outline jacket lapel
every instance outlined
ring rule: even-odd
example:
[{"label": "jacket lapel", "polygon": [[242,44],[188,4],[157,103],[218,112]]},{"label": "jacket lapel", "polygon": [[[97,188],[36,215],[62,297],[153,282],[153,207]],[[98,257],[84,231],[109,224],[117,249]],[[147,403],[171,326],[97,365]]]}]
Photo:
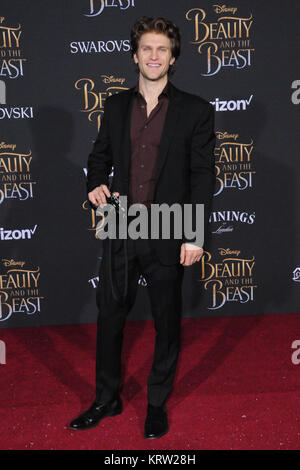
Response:
[{"label": "jacket lapel", "polygon": [[[170,99],[166,116],[163,129],[159,150],[156,169],[155,178],[156,182],[155,186],[157,186],[158,180],[166,159],[167,154],[172,138],[176,134],[176,129],[179,119],[181,107],[181,92],[173,85],[169,81]],[[129,89],[125,106],[125,110],[124,131],[122,140],[123,146],[122,150],[123,154],[123,174],[127,181],[126,180],[127,185],[129,181],[130,164],[131,160],[131,147],[130,130],[131,114],[134,96],[134,87]]]},{"label": "jacket lapel", "polygon": [[170,99],[166,116],[161,139],[158,156],[155,177],[156,182],[154,187],[157,187],[159,177],[163,167],[166,160],[168,150],[173,136],[175,135],[177,126],[179,119],[181,107],[180,105],[181,101],[181,94],[169,81]]},{"label": "jacket lapel", "polygon": [[121,151],[123,154],[122,162],[123,164],[123,169],[122,173],[124,177],[127,187],[129,183],[129,176],[131,156],[131,143],[130,132],[131,114],[134,96],[134,87],[130,89],[129,88],[126,102],[125,104],[123,136],[121,146]]}]

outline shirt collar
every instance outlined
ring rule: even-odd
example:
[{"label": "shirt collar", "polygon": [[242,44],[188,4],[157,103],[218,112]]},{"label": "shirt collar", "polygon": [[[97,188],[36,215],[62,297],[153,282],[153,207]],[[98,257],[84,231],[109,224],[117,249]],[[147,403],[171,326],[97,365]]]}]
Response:
[{"label": "shirt collar", "polygon": [[[169,84],[169,80],[166,85],[162,91],[158,98],[159,98],[163,95],[169,97],[170,95]],[[142,96],[139,92],[139,86],[138,82],[135,88],[134,87],[134,92],[135,96],[139,96],[138,95]]]}]

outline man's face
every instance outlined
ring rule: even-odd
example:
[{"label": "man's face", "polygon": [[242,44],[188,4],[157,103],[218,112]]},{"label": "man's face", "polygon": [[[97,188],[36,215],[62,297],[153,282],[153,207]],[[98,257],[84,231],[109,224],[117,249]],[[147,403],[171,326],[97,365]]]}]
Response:
[{"label": "man's face", "polygon": [[144,78],[153,81],[157,81],[166,75],[170,66],[175,62],[175,58],[171,55],[171,40],[165,35],[160,33],[150,32],[149,33],[145,33],[141,36],[137,52],[133,57],[136,64],[138,64],[140,72]]}]

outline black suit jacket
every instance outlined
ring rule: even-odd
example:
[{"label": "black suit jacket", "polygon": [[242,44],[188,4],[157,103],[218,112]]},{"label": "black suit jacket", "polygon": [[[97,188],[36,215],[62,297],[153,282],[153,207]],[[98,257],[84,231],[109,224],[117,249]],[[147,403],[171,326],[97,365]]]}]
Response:
[{"label": "black suit jacket", "polygon": [[[154,197],[154,203],[158,204],[189,203],[202,203],[205,207],[205,227],[207,228],[215,181],[214,150],[215,141],[214,124],[214,107],[201,97],[179,90],[169,81],[170,99],[160,144],[156,170],[156,179]],[[88,159],[87,189],[88,193],[101,184],[109,185],[109,174],[113,165],[114,171],[111,192],[117,191],[122,195],[129,195],[129,175],[131,159],[130,124],[131,111],[134,95],[134,87],[106,98],[104,109],[104,113],[99,133]],[[181,244],[188,240],[184,239],[167,239],[151,240],[152,245],[161,262],[167,265],[174,264],[179,262]]]}]

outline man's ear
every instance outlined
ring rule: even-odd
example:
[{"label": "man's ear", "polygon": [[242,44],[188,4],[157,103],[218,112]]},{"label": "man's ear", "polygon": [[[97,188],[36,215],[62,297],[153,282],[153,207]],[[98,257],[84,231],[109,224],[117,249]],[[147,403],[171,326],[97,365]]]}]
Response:
[{"label": "man's ear", "polygon": [[138,59],[136,53],[134,53],[133,57],[134,59],[134,61],[137,65],[138,63]]}]

